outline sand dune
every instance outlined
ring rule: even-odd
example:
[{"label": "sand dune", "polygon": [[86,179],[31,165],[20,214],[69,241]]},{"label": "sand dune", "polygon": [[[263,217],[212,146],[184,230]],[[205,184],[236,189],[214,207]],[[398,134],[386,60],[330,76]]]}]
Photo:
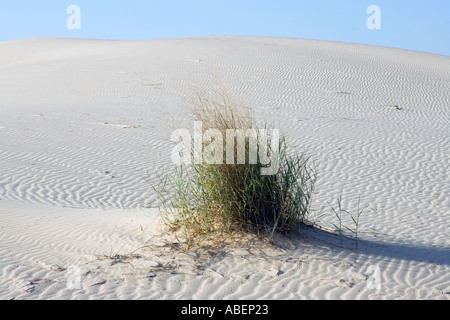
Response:
[{"label": "sand dune", "polygon": [[[116,41],[57,39],[30,39],[0,43],[0,299],[410,299],[450,299],[450,285],[450,57],[389,48],[321,41],[277,38],[220,37],[139,41]],[[199,250],[183,254],[162,241],[157,211],[157,196],[152,189],[160,173],[170,165],[171,133],[175,125],[193,130],[186,102],[195,89],[212,90],[222,84],[232,96],[253,107],[258,120],[272,122],[286,134],[292,152],[307,150],[314,157],[319,175],[313,206],[315,214],[326,213],[318,222],[322,229],[308,229],[302,239],[278,239],[272,248],[254,242],[251,246],[231,248],[213,254]],[[358,196],[365,211],[361,219],[358,250],[350,234],[340,237],[333,230],[332,224],[337,222],[327,203],[335,204],[341,193],[345,209],[355,213]],[[69,288],[68,282],[73,274],[73,266],[80,272],[80,288]],[[372,270],[379,270],[380,288],[371,288]],[[350,226],[350,216],[343,221]]]}]

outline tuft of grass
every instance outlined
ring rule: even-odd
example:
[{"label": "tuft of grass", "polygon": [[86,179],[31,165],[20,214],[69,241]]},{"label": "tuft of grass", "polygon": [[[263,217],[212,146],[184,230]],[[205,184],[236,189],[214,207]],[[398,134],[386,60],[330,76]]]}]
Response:
[{"label": "tuft of grass", "polygon": [[[316,180],[316,173],[307,154],[288,155],[286,138],[280,137],[276,151],[269,142],[265,147],[270,152],[278,152],[278,171],[273,175],[261,175],[261,169],[265,167],[258,158],[257,163],[251,164],[249,151],[251,142],[247,136],[246,145],[245,164],[209,164],[205,163],[176,166],[170,174],[161,178],[160,183],[155,189],[161,200],[163,217],[167,224],[178,236],[178,240],[189,247],[207,242],[218,243],[231,238],[235,235],[250,232],[270,241],[276,232],[287,234],[298,227],[306,224]],[[227,129],[237,129],[241,130],[258,129],[249,109],[237,106],[225,93],[214,99],[195,94],[192,109],[195,120],[203,123],[203,131],[217,128],[225,138]],[[203,142],[201,150],[192,151],[194,157],[195,152],[204,152],[206,146]],[[234,152],[235,160],[238,156],[237,143]],[[263,146],[258,145],[258,150]]]}]

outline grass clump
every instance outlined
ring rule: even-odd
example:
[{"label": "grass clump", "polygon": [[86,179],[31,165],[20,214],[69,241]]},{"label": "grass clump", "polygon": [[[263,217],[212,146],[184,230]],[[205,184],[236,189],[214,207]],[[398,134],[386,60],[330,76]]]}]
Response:
[{"label": "grass clump", "polygon": [[[196,121],[202,123],[201,133],[203,137],[208,134],[207,130],[214,129],[217,137],[226,137],[230,129],[236,132],[252,132],[255,136],[247,135],[241,142],[245,141],[245,151],[239,148],[238,136],[227,139],[227,152],[219,148],[212,153],[210,146],[203,138],[197,148],[188,151],[192,157],[192,163],[177,166],[169,176],[163,177],[156,190],[160,196],[165,220],[171,229],[182,232],[182,241],[189,246],[196,245],[205,241],[220,242],[242,232],[252,232],[270,241],[276,231],[286,235],[296,228],[306,223],[310,208],[316,175],[315,171],[310,165],[310,159],[305,154],[288,156],[286,141],[284,137],[275,140],[273,131],[271,144],[263,132],[268,132],[267,128],[259,131],[248,109],[237,107],[227,95],[219,95],[219,99],[209,99],[196,94],[192,109]],[[276,171],[269,175],[261,174],[268,164],[260,158],[264,154],[278,155],[271,160],[276,162]],[[195,158],[200,152],[203,156],[203,162],[195,162]],[[224,162],[204,161],[213,158],[218,159],[222,157]],[[261,156],[256,158],[252,153],[256,152]],[[228,146],[232,140],[232,147]],[[256,148],[254,141],[258,141]],[[233,159],[233,163],[226,161]]]}]

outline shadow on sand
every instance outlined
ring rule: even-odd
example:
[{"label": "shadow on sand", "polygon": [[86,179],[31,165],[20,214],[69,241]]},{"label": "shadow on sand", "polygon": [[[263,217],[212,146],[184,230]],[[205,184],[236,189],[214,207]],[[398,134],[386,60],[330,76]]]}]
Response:
[{"label": "shadow on sand", "polygon": [[378,259],[391,259],[429,263],[437,265],[443,265],[450,266],[450,248],[446,247],[430,246],[423,245],[398,243],[387,240],[365,239],[367,238],[358,239],[358,245],[356,249],[356,242],[354,238],[344,234],[340,235],[329,231],[311,227],[307,227],[304,231],[303,240],[312,245],[319,245],[322,247],[328,247],[348,251],[356,255],[364,255],[376,257]]}]

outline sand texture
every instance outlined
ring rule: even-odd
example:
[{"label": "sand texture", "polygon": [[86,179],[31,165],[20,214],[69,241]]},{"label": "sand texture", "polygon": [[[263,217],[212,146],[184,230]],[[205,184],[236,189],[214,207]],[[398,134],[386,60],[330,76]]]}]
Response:
[{"label": "sand texture", "polygon": [[[397,49],[335,42],[280,38],[219,37],[138,41],[111,41],[43,38],[0,42],[0,299],[450,299],[450,57]],[[158,175],[171,167],[171,132],[178,127],[194,130],[187,103],[195,90],[214,90],[223,86],[232,97],[253,108],[258,121],[268,121],[285,133],[291,153],[306,151],[314,158],[318,175],[311,216],[321,228],[307,228],[302,237],[277,237],[271,247],[251,240],[244,245],[213,250],[198,249],[184,253],[168,239],[158,217],[158,197],[152,188],[158,181]],[[365,211],[361,216],[358,244],[350,231],[339,234],[333,225],[339,222],[329,206],[336,208],[339,195],[345,209],[356,215],[358,198]],[[345,215],[343,221],[350,229],[354,227],[350,216]]]}]

